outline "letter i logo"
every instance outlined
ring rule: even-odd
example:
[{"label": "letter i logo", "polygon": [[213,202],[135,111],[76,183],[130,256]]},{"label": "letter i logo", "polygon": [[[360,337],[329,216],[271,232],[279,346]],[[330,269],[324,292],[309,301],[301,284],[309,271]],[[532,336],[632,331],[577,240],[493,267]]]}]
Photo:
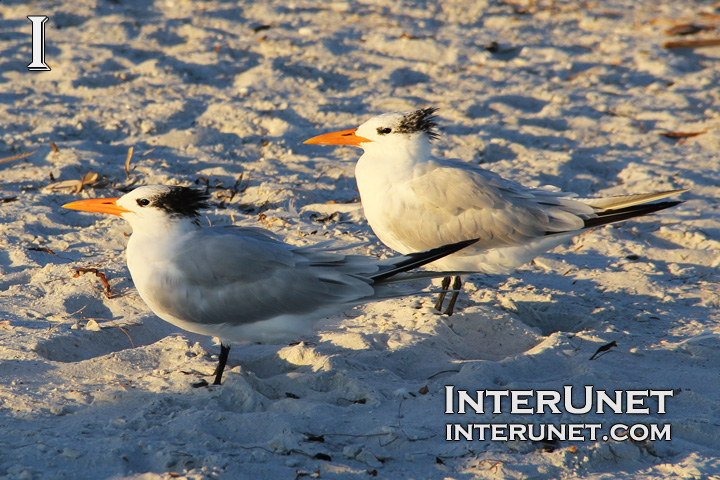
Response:
[{"label": "letter i logo", "polygon": [[49,17],[44,15],[30,15],[26,17],[32,22],[32,61],[27,67],[29,71],[49,71],[51,70],[45,62],[45,24]]}]

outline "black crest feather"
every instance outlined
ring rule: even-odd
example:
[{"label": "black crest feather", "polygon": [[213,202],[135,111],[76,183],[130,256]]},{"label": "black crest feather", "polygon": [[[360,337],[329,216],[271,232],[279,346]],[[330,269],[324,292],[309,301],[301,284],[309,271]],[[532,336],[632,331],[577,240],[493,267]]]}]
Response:
[{"label": "black crest feather", "polygon": [[156,207],[164,210],[172,215],[176,215],[190,217],[199,217],[199,211],[210,207],[208,201],[211,196],[200,190],[188,187],[172,187],[170,190],[151,199],[151,204]]},{"label": "black crest feather", "polygon": [[438,138],[438,133],[436,132],[437,124],[434,114],[438,109],[434,107],[429,107],[431,108],[420,109],[405,115],[399,124],[394,130],[397,133],[410,133],[425,132],[431,139]]}]

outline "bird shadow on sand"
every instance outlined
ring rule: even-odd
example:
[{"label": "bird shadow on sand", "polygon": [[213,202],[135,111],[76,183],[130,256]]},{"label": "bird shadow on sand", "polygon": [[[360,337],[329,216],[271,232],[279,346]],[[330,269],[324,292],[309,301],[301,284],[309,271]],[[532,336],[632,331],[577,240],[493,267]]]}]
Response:
[{"label": "bird shadow on sand", "polygon": [[104,327],[96,330],[88,330],[84,328],[73,330],[69,329],[62,334],[53,336],[49,339],[38,342],[35,348],[35,352],[42,357],[52,362],[71,363],[92,359],[128,349],[143,347],[154,343],[174,333],[179,332],[177,328],[152,316],[130,322],[120,320],[103,322]]},{"label": "bird shadow on sand", "polygon": [[[673,318],[667,305],[654,296],[616,291],[600,291],[592,279],[575,279],[555,273],[525,274],[526,281],[516,288],[523,288],[537,280],[552,287],[547,295],[541,286],[539,293],[547,297],[540,300],[475,300],[481,290],[494,289],[487,277],[481,282],[487,285],[469,296],[461,294],[460,311],[451,317],[434,314],[429,310],[430,299],[423,300],[425,307],[419,309],[409,301],[396,308],[416,309],[415,322],[418,327],[407,329],[405,323],[393,324],[391,312],[383,314],[383,303],[373,304],[367,328],[354,320],[356,310],[330,318],[328,328],[291,345],[235,344],[231,352],[225,383],[234,381],[238,375],[252,377],[256,386],[262,394],[276,399],[284,395],[283,388],[293,396],[293,388],[304,391],[308,389],[326,392],[334,388],[328,377],[342,376],[345,371],[359,370],[370,376],[396,377],[398,381],[418,381],[431,378],[437,373],[455,370],[465,362],[494,362],[526,353],[548,336],[558,332],[571,335],[588,330],[601,331],[616,318],[637,318],[638,331],[627,331],[629,336],[644,335],[648,321],[657,329],[659,323],[672,327]],[[94,359],[132,348],[146,348],[179,330],[149,315],[141,324],[114,328],[109,323],[100,331],[76,330],[39,342],[35,350],[42,357],[52,362],[73,363]],[[207,375],[211,373],[217,354],[217,347],[210,347],[208,338],[205,342],[208,354]],[[661,327],[664,338],[671,334]],[[587,292],[583,294],[563,293],[573,291]]]}]

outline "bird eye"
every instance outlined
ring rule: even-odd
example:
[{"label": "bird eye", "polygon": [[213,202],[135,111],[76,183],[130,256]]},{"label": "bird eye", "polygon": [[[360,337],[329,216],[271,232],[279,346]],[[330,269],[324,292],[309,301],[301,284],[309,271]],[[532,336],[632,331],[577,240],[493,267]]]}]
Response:
[{"label": "bird eye", "polygon": [[377,130],[378,134],[383,135],[388,134],[392,132],[392,129],[388,127],[378,127]]},{"label": "bird eye", "polygon": [[137,204],[141,207],[144,207],[150,204],[150,202],[148,199],[142,198],[137,200]]}]

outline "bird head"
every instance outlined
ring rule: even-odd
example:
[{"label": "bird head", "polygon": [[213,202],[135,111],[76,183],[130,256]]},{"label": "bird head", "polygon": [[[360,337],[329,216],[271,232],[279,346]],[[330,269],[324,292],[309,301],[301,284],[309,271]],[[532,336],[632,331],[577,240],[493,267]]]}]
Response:
[{"label": "bird head", "polygon": [[202,191],[188,187],[157,185],[139,187],[119,198],[103,198],[82,200],[65,204],[62,208],[92,212],[105,213],[120,216],[127,220],[134,228],[142,223],[150,225],[159,225],[174,221],[190,220],[196,224],[200,210],[208,207],[209,196]]},{"label": "bird head", "polygon": [[306,144],[332,145],[347,145],[358,146],[366,150],[393,147],[411,142],[422,142],[426,143],[438,136],[436,129],[437,125],[434,113],[437,108],[426,108],[410,112],[395,112],[383,114],[375,117],[362,124],[358,128],[333,132],[317,136],[305,141]]}]

